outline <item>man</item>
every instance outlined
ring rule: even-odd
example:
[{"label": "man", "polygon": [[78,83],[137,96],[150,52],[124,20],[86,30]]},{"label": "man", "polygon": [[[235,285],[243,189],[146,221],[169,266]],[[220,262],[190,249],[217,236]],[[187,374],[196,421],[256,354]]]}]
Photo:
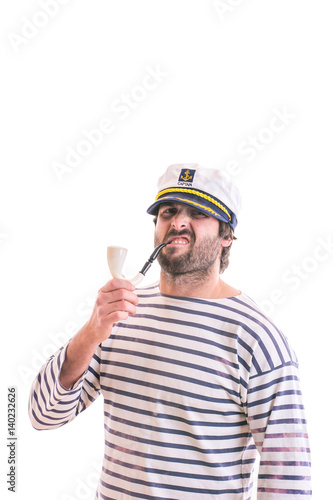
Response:
[{"label": "man", "polygon": [[147,212],[155,216],[155,244],[167,243],[158,256],[161,268],[160,281],[155,285],[135,290],[130,281],[113,279],[100,289],[91,317],[79,332],[44,365],[33,385],[30,402],[30,418],[36,429],[52,429],[71,421],[102,393],[104,397],[105,451],[102,474],[96,495],[96,499],[202,500],[206,499],[249,500],[253,491],[253,467],[259,453],[260,461],[257,495],[258,500],[311,498],[310,475],[310,456],[304,412],[299,385],[297,360],[285,337],[245,294],[221,281],[220,274],[227,265],[239,208],[239,193],[217,170],[205,169],[195,164],[171,165],[159,180],[158,196]]}]

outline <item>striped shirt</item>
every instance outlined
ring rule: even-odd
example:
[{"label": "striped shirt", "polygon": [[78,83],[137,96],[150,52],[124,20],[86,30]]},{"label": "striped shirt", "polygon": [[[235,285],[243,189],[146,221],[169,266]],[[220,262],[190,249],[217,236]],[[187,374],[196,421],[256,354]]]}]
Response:
[{"label": "striped shirt", "polygon": [[96,499],[202,500],[206,499],[249,500],[253,491],[253,470],[256,459],[260,456],[257,500],[278,500],[311,497],[310,474],[310,455],[302,397],[299,383],[297,359],[286,338],[245,294],[225,299],[199,299],[162,295],[157,284],[137,290],[139,301],[136,315],[116,324],[109,338],[98,347],[87,371],[71,389],[66,389],[59,383],[59,375],[66,353],[66,345],[47,361],[34,381],[29,404],[30,417],[34,427],[41,430],[59,427],[72,420],[102,393],[104,401],[105,454]]}]

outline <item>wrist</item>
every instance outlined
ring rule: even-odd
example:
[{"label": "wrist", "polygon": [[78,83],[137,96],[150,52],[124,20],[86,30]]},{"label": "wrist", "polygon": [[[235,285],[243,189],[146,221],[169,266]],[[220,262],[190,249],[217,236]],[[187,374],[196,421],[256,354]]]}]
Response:
[{"label": "wrist", "polygon": [[84,345],[84,350],[88,350],[95,351],[98,346],[101,342],[100,337],[97,335],[96,330],[90,322],[90,320],[88,320],[86,324],[80,329],[78,333],[80,344],[82,344],[82,348]]}]

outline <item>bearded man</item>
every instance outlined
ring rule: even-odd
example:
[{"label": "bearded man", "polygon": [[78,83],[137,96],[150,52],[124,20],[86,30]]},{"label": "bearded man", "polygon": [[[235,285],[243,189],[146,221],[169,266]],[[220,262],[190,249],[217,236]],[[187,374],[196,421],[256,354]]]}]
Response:
[{"label": "bearded man", "polygon": [[284,335],[248,296],[224,282],[220,276],[228,265],[240,204],[239,192],[218,170],[206,169],[196,164],[177,164],[170,166],[159,180],[157,197],[147,212],[155,216],[155,245],[168,244],[159,252],[160,280],[156,284],[137,289],[127,280],[113,279],[100,289],[91,317],[78,333],[43,366],[32,387],[29,409],[32,423],[36,429],[53,429],[68,423],[103,394],[104,401],[105,455],[95,499],[203,500],[207,499],[250,500],[253,492],[253,473],[256,460],[260,458],[257,492],[257,500],[281,500],[311,497],[310,474],[310,455],[303,404],[299,383],[297,358]]}]

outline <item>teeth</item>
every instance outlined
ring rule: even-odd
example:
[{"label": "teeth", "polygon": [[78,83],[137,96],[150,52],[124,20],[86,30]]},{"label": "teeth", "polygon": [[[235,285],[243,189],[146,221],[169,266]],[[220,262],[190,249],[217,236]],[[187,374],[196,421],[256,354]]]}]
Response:
[{"label": "teeth", "polygon": [[181,244],[185,245],[186,243],[187,245],[187,241],[183,240],[173,240],[172,243]]}]

